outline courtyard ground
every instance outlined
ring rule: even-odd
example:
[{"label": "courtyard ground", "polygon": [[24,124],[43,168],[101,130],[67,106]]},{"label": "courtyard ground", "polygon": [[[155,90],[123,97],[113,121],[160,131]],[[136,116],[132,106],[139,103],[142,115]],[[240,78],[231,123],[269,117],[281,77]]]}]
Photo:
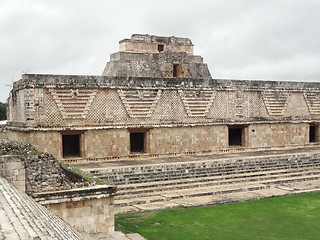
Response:
[{"label": "courtyard ground", "polygon": [[243,239],[247,240],[254,239],[305,239],[319,239],[320,233],[320,192],[270,198],[256,201],[252,201],[207,207],[191,208],[182,208],[129,214],[116,216],[116,228],[126,233],[137,232],[149,240],[169,240],[182,239],[186,240],[216,239]]}]

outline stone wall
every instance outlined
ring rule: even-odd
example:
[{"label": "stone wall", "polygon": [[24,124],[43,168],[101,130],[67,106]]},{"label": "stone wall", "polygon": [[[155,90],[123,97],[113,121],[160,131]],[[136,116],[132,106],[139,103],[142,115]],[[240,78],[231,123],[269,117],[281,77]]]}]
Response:
[{"label": "stone wall", "polygon": [[[141,128],[97,129],[85,129],[74,131],[33,131],[29,134],[34,144],[42,151],[47,151],[54,155],[60,160],[64,160],[71,163],[77,161],[100,161],[111,160],[122,158],[131,158],[153,156],[205,154],[236,151],[259,150],[310,146],[319,144],[319,138],[314,142],[310,142],[309,135],[309,129],[310,125],[307,123],[295,123],[285,122],[283,123],[267,123],[235,125],[220,124],[205,126],[194,126]],[[69,158],[63,156],[62,135],[71,133],[80,135],[80,152],[79,156]],[[140,132],[145,133],[144,152],[139,154],[130,152],[130,136],[131,132]],[[236,127],[242,128],[242,144],[238,146],[229,146],[229,129]],[[19,132],[9,132],[9,137],[11,133],[19,139]],[[316,135],[320,135],[318,127]],[[21,132],[22,136],[27,133]]]},{"label": "stone wall", "polygon": [[248,136],[247,147],[252,148],[258,148],[278,146],[278,147],[285,146],[293,146],[298,145],[302,146],[308,144],[309,144],[309,124],[305,123],[287,124],[289,123],[278,123],[274,124],[264,124],[250,125],[248,128]]},{"label": "stone wall", "polygon": [[[59,162],[49,154],[40,153],[32,146],[24,143],[0,139],[0,176],[6,178],[13,186],[22,191],[25,191],[42,204],[46,206],[52,212],[56,214],[79,230],[89,233],[108,233],[114,230],[114,195],[116,192],[116,188],[112,186],[102,185],[95,186],[95,182],[84,182],[81,176],[62,168]],[[11,155],[13,154],[21,154],[19,155]]]},{"label": "stone wall", "polygon": [[10,95],[8,101],[8,106],[7,111],[8,123],[9,121],[21,124],[27,121],[25,114],[26,110],[26,106],[24,96],[24,92],[26,91],[22,90],[24,91],[14,91],[10,92]]},{"label": "stone wall", "polygon": [[84,134],[85,139],[84,145],[85,143],[85,151],[84,156],[89,159],[103,158],[107,156],[111,157],[126,156],[129,154],[129,147],[130,143],[129,134],[126,129],[111,129],[109,130],[96,130],[86,131]]},{"label": "stone wall", "polygon": [[158,44],[161,44],[163,47],[162,51],[181,52],[185,52],[190,55],[193,55],[193,45],[190,39],[186,38],[174,37],[163,37],[151,35],[137,34],[133,34],[131,39],[125,39],[120,41],[120,51],[123,52],[147,53],[159,53]]},{"label": "stone wall", "polygon": [[3,177],[15,187],[21,191],[25,191],[26,189],[26,175],[25,170],[24,163],[21,156],[17,156],[3,155],[4,156],[0,156],[0,176]]},{"label": "stone wall", "polygon": [[312,168],[320,166],[320,153],[312,153],[271,155],[261,154],[261,156],[250,157],[250,155],[239,155],[239,157],[233,156],[231,159],[223,158],[223,155],[213,156],[201,159],[204,161],[193,161],[192,156],[188,162],[179,162],[175,161],[172,163],[166,162],[166,164],[157,164],[126,166],[110,168],[106,169],[92,170],[90,172],[98,176],[115,185],[124,184],[130,184],[156,181],[179,180],[183,182],[183,179],[191,178],[195,177],[195,178],[219,176],[223,176],[227,177],[234,174],[253,173],[258,173],[262,171],[270,171],[271,176],[273,171],[296,168],[301,168],[305,167]]},{"label": "stone wall", "polygon": [[150,153],[164,155],[165,153],[186,154],[213,152],[217,150],[227,148],[228,142],[227,136],[228,136],[226,126],[218,126],[192,127],[170,128],[155,128],[150,131]]},{"label": "stone wall", "polygon": [[25,143],[0,139],[0,162],[1,174],[21,189],[25,190],[28,194],[32,194],[45,191],[66,190],[86,186],[93,185],[95,183],[85,182],[82,177],[62,168],[61,165],[52,155],[39,152],[32,145]]},{"label": "stone wall", "polygon": [[46,192],[35,194],[35,200],[46,206],[50,211],[56,214],[64,220],[74,226],[77,230],[86,232],[91,234],[96,233],[108,233],[114,231],[114,195],[116,191],[116,187],[106,186],[97,186],[88,188],[74,189],[71,191],[66,191]]},{"label": "stone wall", "polygon": [[6,139],[7,137],[7,133],[6,124],[1,125],[0,123],[0,139]]},{"label": "stone wall", "polygon": [[[143,125],[161,126],[170,124],[172,126],[193,124],[200,125],[222,122],[239,122],[284,121],[319,121],[320,113],[320,102],[317,97],[320,93],[318,83],[302,83],[242,81],[214,80],[209,81],[192,79],[152,79],[137,78],[127,79],[103,77],[64,76],[42,75],[24,75],[23,79],[19,82],[22,87],[12,92],[9,103],[9,114],[8,127],[27,126],[41,128],[45,127],[88,126],[105,126],[112,127],[116,126]],[[18,100],[14,95],[25,96],[24,100]]]},{"label": "stone wall", "polygon": [[[202,78],[207,79],[211,77],[207,65],[203,63],[202,57],[190,55],[184,52],[177,53],[173,52],[165,52],[167,51],[155,54],[145,54],[126,52],[120,52],[111,55],[110,60],[107,64],[102,74],[103,76],[128,77],[140,77],[157,78],[161,77],[168,78],[178,77],[183,78]],[[173,73],[175,64],[177,66],[175,74]]]},{"label": "stone wall", "polygon": [[[278,147],[296,147],[320,143],[318,136],[315,143],[309,140],[311,126],[315,126],[317,136],[319,135],[320,113],[320,87],[319,83],[255,81],[242,81],[177,78],[135,78],[80,76],[28,75],[23,75],[23,79],[15,84],[9,102],[9,112],[13,118],[8,120],[8,135],[10,139],[22,140],[35,144],[41,151],[53,153],[60,160],[76,161],[81,160],[93,161],[136,157],[130,150],[130,131],[144,132],[146,137],[142,153],[146,156],[154,156],[176,154],[200,154],[234,150],[229,144],[228,133],[230,128],[241,128],[241,142],[239,150],[264,149]],[[71,158],[64,157],[62,137],[67,134],[79,135],[80,147],[79,152]],[[16,96],[25,96],[23,101],[18,100]],[[14,116],[21,111],[21,116]]]}]

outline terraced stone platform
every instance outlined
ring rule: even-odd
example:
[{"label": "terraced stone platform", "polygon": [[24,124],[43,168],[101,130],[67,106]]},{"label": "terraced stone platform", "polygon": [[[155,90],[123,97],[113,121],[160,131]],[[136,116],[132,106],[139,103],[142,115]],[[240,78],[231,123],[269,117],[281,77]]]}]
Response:
[{"label": "terraced stone platform", "polygon": [[320,147],[309,147],[297,149],[277,150],[220,154],[204,156],[192,156],[133,160],[127,161],[117,161],[105,163],[97,163],[77,164],[76,166],[84,171],[89,172],[114,184],[118,187],[118,192],[115,198],[115,205],[116,213],[162,209],[181,206],[192,207],[258,199],[275,196],[315,191],[320,191]]}]

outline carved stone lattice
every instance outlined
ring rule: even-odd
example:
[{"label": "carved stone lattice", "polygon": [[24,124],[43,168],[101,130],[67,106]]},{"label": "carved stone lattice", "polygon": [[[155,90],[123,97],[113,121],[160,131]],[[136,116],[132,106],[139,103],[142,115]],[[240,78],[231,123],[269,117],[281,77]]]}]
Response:
[{"label": "carved stone lattice", "polygon": [[153,112],[155,109],[156,105],[159,100],[161,96],[162,91],[160,90],[127,90],[120,89],[118,92],[120,98],[128,114],[131,118],[147,118],[151,117]]},{"label": "carved stone lattice", "polygon": [[207,115],[207,118],[215,119],[219,119],[228,118],[232,115],[230,112],[229,95],[228,91],[217,91],[216,94],[215,98],[209,111]]},{"label": "carved stone lattice", "polygon": [[96,90],[84,89],[50,89],[50,93],[51,93],[60,111],[63,118],[66,119],[85,119],[90,108],[92,102],[96,94]]},{"label": "carved stone lattice", "polygon": [[179,90],[180,95],[186,111],[189,117],[206,117],[214,100],[216,95],[216,91],[203,91],[205,90],[199,91],[187,91]]},{"label": "carved stone lattice", "polygon": [[188,118],[187,114],[186,113],[181,99],[180,96],[177,91],[169,91],[163,90],[161,96],[154,111],[152,115],[152,120],[159,121],[181,121]]},{"label": "carved stone lattice", "polygon": [[247,113],[247,117],[264,117],[264,118],[268,116],[267,110],[264,106],[264,103],[263,98],[259,92],[255,92],[251,91],[245,93],[246,97]]},{"label": "carved stone lattice", "polygon": [[247,115],[247,105],[245,100],[246,96],[243,91],[232,91],[230,92],[229,93],[229,99],[228,104],[231,105],[229,108],[231,107],[232,111],[232,116],[236,117],[237,118],[242,118]]},{"label": "carved stone lattice", "polygon": [[273,90],[274,91],[270,90],[271,91],[264,91],[262,94],[265,106],[269,115],[279,116],[284,115],[284,112],[288,103],[289,95],[290,97],[290,92],[279,91]]},{"label": "carved stone lattice", "polygon": [[61,122],[63,119],[60,111],[52,95],[49,90],[46,90],[45,93],[44,102],[45,120],[47,122],[54,123]]}]

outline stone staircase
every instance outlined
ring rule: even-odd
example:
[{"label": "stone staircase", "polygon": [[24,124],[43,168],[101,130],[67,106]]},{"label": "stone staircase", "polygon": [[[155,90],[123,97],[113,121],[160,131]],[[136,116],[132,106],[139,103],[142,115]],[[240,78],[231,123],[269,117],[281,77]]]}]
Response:
[{"label": "stone staircase", "polygon": [[320,190],[320,152],[299,152],[291,153],[278,151],[271,154],[262,154],[264,153],[214,155],[210,156],[178,158],[159,159],[160,163],[156,164],[156,159],[152,163],[142,164],[143,160],[136,161],[135,164],[122,166],[111,166],[93,169],[90,172],[116,185],[118,189],[115,199],[115,205],[116,213],[121,213],[135,211],[151,210],[182,206],[189,206],[187,207],[210,205],[276,196]]},{"label": "stone staircase", "polygon": [[[172,201],[182,199],[189,199],[190,203],[184,206],[192,205],[193,198],[198,198],[206,196],[212,196],[212,204],[229,202],[231,200],[221,200],[221,196],[227,196],[233,193],[244,193],[255,192],[274,193],[281,191],[281,185],[284,187],[286,183],[304,182],[308,182],[320,179],[320,167],[316,168],[307,168],[268,171],[264,171],[256,173],[238,174],[233,174],[216,177],[210,177],[190,178],[179,180],[170,180],[145,183],[141,183],[118,185],[118,194],[115,199],[115,207],[118,208],[118,212],[124,212],[136,210],[146,210],[144,204],[156,203],[165,202],[163,208],[167,207],[170,200],[174,207],[178,205],[179,201]],[[205,201],[200,204],[198,200],[197,206],[206,205],[211,204]],[[278,187],[278,191],[273,188],[276,186]],[[160,205],[157,209],[161,209]]]},{"label": "stone staircase", "polygon": [[52,213],[43,206],[36,202],[23,192],[20,191],[11,186],[6,180],[0,177],[0,217],[1,221],[0,228],[0,239],[71,239],[85,239],[84,237],[65,222]]}]

